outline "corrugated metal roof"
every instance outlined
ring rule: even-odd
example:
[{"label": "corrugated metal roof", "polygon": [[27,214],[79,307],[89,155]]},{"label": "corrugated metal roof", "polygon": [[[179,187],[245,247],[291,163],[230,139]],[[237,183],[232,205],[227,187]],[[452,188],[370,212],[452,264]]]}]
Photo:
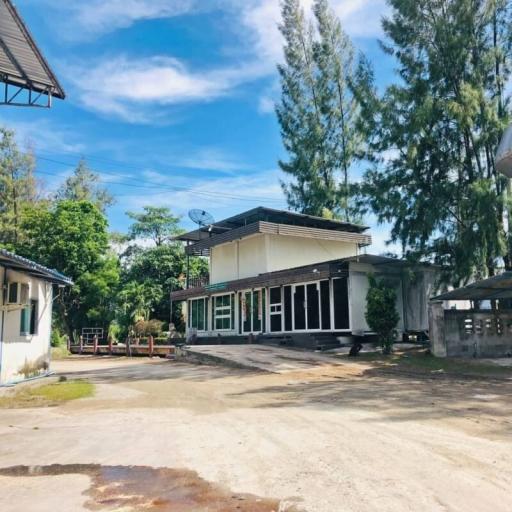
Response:
[{"label": "corrugated metal roof", "polygon": [[227,231],[245,226],[259,221],[298,226],[349,232],[358,233],[362,233],[369,228],[366,226],[334,219],[330,219],[283,210],[279,210],[260,206],[220,221],[216,222],[211,226],[206,226],[176,237],[177,240],[196,242]]},{"label": "corrugated metal roof", "polygon": [[47,280],[56,284],[68,285],[69,286],[73,285],[73,281],[69,278],[61,273],[53,269],[51,269],[8,251],[0,248],[0,266],[4,266],[20,272],[25,272],[31,275]]},{"label": "corrugated metal roof", "polygon": [[64,91],[42,54],[36,45],[31,35],[16,9],[10,0],[0,0],[0,81],[46,94],[59,98],[64,99],[65,95]]},{"label": "corrugated metal roof", "polygon": [[504,272],[504,273],[490,278],[472,283],[466,286],[443,294],[433,298],[434,301],[451,300],[491,300],[508,299],[512,298],[512,272]]}]

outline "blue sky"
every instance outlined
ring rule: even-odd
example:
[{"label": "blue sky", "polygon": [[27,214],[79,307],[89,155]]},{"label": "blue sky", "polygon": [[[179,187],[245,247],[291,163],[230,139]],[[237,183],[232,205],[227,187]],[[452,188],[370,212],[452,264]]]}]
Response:
[{"label": "blue sky", "polygon": [[[281,40],[277,28],[279,17],[279,0],[19,0],[15,3],[68,94],[66,101],[55,100],[52,110],[3,108],[0,112],[0,123],[16,129],[20,143],[30,145],[36,153],[38,176],[51,192],[72,170],[80,156],[84,156],[118,200],[108,213],[111,230],[125,231],[129,223],[125,211],[139,209],[145,204],[164,205],[184,216],[184,227],[191,227],[186,215],[189,208],[205,208],[218,219],[258,205],[281,208],[286,206],[279,184],[278,158],[285,157],[272,105],[279,95],[275,64],[281,59]],[[363,50],[374,64],[379,85],[383,86],[393,78],[393,64],[379,48],[380,19],[386,12],[385,0],[330,0],[357,48]],[[376,227],[370,217],[375,242],[371,252],[382,252],[388,233],[386,227]],[[308,10],[312,0],[304,0],[304,5]]]}]

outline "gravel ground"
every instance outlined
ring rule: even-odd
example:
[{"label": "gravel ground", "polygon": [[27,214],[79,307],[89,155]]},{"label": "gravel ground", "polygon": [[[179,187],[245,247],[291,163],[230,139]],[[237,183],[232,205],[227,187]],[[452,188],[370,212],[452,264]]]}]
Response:
[{"label": "gravel ground", "polygon": [[[148,501],[143,505],[130,505],[129,496],[99,502],[97,496],[105,492],[86,471],[71,469],[78,464],[113,468],[143,466],[147,475],[156,467],[196,475],[204,488],[204,481],[223,489],[223,496],[234,493],[281,500],[279,511],[294,510],[313,512],[374,511],[492,511],[512,511],[510,492],[512,481],[512,384],[508,382],[384,374],[369,364],[320,365],[283,374],[253,373],[249,371],[171,361],[82,357],[55,362],[52,369],[71,378],[88,378],[97,384],[96,396],[49,408],[0,410],[0,467],[9,469],[0,470],[0,511],[5,512],[80,511],[211,510],[207,508],[157,508],[160,486],[148,486]],[[56,464],[67,465],[54,474],[44,469],[36,476],[26,476],[33,470],[15,470],[13,466],[48,466]],[[250,507],[252,497],[244,510],[274,510]],[[126,479],[129,471],[123,470],[118,478]],[[220,507],[227,512],[240,509]]]}]

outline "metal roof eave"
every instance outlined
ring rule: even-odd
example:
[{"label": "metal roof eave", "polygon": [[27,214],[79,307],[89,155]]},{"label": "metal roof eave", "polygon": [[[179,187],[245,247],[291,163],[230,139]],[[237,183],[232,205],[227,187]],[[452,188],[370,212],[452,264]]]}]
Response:
[{"label": "metal roof eave", "polygon": [[49,281],[55,284],[67,286],[71,286],[74,284],[71,279],[57,271],[46,267],[23,257],[17,255],[4,249],[0,249],[0,266],[20,272],[26,273],[38,278]]},{"label": "metal roof eave", "polygon": [[40,50],[18,11],[11,0],[0,0],[0,6],[4,12],[4,16],[0,24],[0,48],[5,56],[13,64],[14,69],[7,69],[3,65],[0,69],[0,79],[9,84],[62,99],[66,97],[65,91]]}]

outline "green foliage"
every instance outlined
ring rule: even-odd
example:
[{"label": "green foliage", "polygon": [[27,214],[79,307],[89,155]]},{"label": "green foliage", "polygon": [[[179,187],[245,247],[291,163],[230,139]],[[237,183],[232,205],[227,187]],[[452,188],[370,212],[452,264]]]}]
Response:
[{"label": "green foliage", "polygon": [[36,200],[36,182],[33,175],[34,167],[34,159],[32,154],[23,153],[18,147],[14,139],[14,132],[0,127],[0,245],[13,249],[19,241],[20,235],[20,223],[24,207]]},{"label": "green foliage", "polygon": [[392,346],[396,336],[396,327],[399,321],[399,315],[396,309],[396,293],[392,284],[383,279],[378,280],[372,275],[368,275],[369,287],[366,299],[367,303],[365,317],[369,327],[373,331],[377,334],[383,349],[383,353],[388,354],[392,352]]},{"label": "green foliage", "polygon": [[128,216],[135,221],[129,229],[129,238],[134,239],[140,238],[152,240],[158,247],[170,241],[172,237],[184,232],[179,227],[180,217],[174,216],[168,208],[162,207],[144,206],[143,213],[133,212],[127,212]]},{"label": "green foliage", "polygon": [[104,188],[99,185],[100,177],[98,174],[89,169],[85,160],[81,158],[73,174],[65,180],[64,184],[57,191],[56,196],[56,200],[88,201],[93,203],[103,212],[115,202],[113,196]]},{"label": "green foliage", "polygon": [[510,232],[504,221],[511,211],[507,180],[495,171],[494,155],[504,128],[510,120],[510,95],[504,85],[509,81],[512,62],[512,4],[505,0],[478,2],[471,0],[436,1],[390,0],[391,14],[383,23],[387,39],[385,50],[396,58],[401,80],[389,87],[382,98],[376,98],[375,86],[369,87],[363,116],[375,166],[365,174],[365,199],[381,221],[392,223],[391,239],[400,243],[411,258],[423,258],[452,267],[451,280],[456,284],[469,278],[493,274],[503,259],[507,268],[512,265]]},{"label": "green foliage", "polygon": [[[155,246],[147,247],[136,243],[128,246],[121,257],[122,267],[121,284],[117,303],[119,320],[123,334],[128,333],[139,320],[147,321],[152,318],[167,322],[171,318],[179,332],[184,329],[181,313],[181,304],[173,303],[172,316],[170,309],[170,291],[182,288],[185,282],[186,266],[186,258],[183,245],[178,242],[170,242],[169,238],[181,232],[177,224],[178,220],[168,209],[158,209],[164,211],[157,215],[158,220],[156,229],[152,221],[147,225],[141,226],[140,216],[130,229],[131,236],[143,240],[149,237],[155,241]],[[190,258],[190,277],[199,277],[208,273],[207,259],[202,258]],[[146,207],[143,211],[156,213],[151,207]]]},{"label": "green foliage", "polygon": [[73,340],[82,327],[94,325],[106,329],[115,312],[111,294],[119,282],[119,268],[117,258],[108,251],[107,223],[104,216],[95,205],[87,201],[64,200],[53,204],[38,204],[26,210],[23,218],[22,227],[26,240],[16,248],[19,253],[49,267],[54,268],[72,278],[75,284],[69,289],[61,290],[56,304],[60,315],[60,321],[65,327],[68,334]]},{"label": "green foliage", "polygon": [[66,346],[67,338],[66,334],[61,333],[59,329],[58,328],[54,326],[51,333],[50,343],[52,347],[57,347]]},{"label": "green foliage", "polygon": [[0,397],[0,408],[15,408],[38,407],[54,406],[72,400],[89,397],[94,395],[95,388],[94,384],[84,380],[72,380],[69,381],[43,385],[34,387],[26,387],[20,388],[15,394]]},{"label": "green foliage", "polygon": [[163,331],[163,326],[164,322],[156,319],[153,319],[148,321],[144,320],[139,320],[134,326],[134,331],[137,336],[144,336],[151,335],[155,337],[160,337]]},{"label": "green foliage", "polygon": [[301,212],[320,216],[325,208],[335,216],[350,220],[357,215],[356,206],[351,199],[354,191],[349,178],[350,169],[361,153],[362,140],[359,128],[359,108],[356,90],[360,85],[356,75],[356,66],[352,44],[344,32],[339,21],[330,9],[327,0],[316,0],[313,9],[315,15],[318,38],[314,36],[313,27],[308,25],[299,0],[285,0],[282,4],[282,22],[280,29],[285,41],[284,51],[285,63],[278,66],[282,92],[280,104],[276,108],[283,144],[288,154],[288,161],[279,161],[280,168],[292,178],[282,184],[289,206]]}]

